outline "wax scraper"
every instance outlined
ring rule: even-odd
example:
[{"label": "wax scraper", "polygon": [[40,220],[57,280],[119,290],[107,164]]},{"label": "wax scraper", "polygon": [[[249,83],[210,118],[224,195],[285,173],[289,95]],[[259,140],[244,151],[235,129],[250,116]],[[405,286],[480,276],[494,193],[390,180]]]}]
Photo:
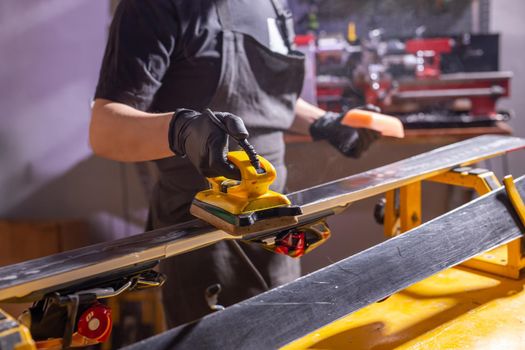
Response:
[{"label": "wax scraper", "polygon": [[[292,205],[287,196],[268,189],[276,177],[276,171],[271,163],[257,154],[252,145],[244,138],[236,138],[231,135],[238,143],[243,150],[228,152],[227,159],[240,170],[241,180],[228,179],[222,176],[207,179],[212,188],[197,193],[190,208],[191,214],[232,235],[239,235],[266,230],[276,227],[282,227],[297,224],[298,220],[296,216],[302,214],[301,207]],[[208,108],[205,112],[215,124],[227,132],[221,120]]]},{"label": "wax scraper", "polygon": [[368,128],[380,132],[383,136],[387,136],[399,138],[404,138],[404,130],[403,125],[399,119],[395,117],[382,114],[374,110],[369,110],[361,108],[357,108],[351,110],[346,113],[341,122],[344,125],[359,128]]}]

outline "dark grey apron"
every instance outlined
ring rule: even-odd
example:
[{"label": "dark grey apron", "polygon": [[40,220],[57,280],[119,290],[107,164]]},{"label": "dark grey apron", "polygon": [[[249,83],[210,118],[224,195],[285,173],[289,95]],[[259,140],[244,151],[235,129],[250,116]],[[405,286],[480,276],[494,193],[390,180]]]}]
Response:
[{"label": "dark grey apron", "polygon": [[[283,55],[273,52],[249,36],[233,30],[228,1],[217,1],[217,8],[222,28],[222,66],[217,91],[208,106],[213,110],[230,112],[242,117],[250,133],[250,141],[258,152],[270,161],[277,169],[278,179],[273,185],[274,190],[282,191],[286,180],[286,169],[284,163],[284,150],[283,131],[289,128],[294,118],[294,106],[302,85],[304,73],[303,57],[299,54]],[[211,311],[205,300],[205,291],[209,286],[219,283],[223,289],[218,298],[219,304],[227,306],[292,280],[300,276],[299,261],[268,252],[260,248],[244,244],[234,246],[232,242],[221,242],[212,246],[171,258],[161,263],[161,271],[167,275],[168,279],[163,289],[163,300],[169,327],[198,319]],[[186,158],[174,157],[157,161],[160,172],[160,179],[154,190],[150,212],[152,228],[158,228],[193,219],[189,212],[189,207],[195,193],[208,187],[207,183]],[[232,150],[237,145],[230,143]],[[247,256],[253,266],[245,260]]]}]

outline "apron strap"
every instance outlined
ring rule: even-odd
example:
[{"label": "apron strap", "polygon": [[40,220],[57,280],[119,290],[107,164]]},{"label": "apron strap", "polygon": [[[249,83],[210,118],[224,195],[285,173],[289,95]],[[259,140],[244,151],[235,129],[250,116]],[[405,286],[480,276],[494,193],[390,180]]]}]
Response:
[{"label": "apron strap", "polygon": [[219,20],[222,27],[223,31],[232,31],[233,29],[233,25],[231,13],[229,6],[229,0],[217,0],[216,3]]},{"label": "apron strap", "polygon": [[270,0],[277,15],[277,23],[285,44],[289,52],[293,52],[295,49],[293,41],[295,35],[294,30],[294,25],[293,21],[292,14],[289,10],[285,10],[280,0]]}]

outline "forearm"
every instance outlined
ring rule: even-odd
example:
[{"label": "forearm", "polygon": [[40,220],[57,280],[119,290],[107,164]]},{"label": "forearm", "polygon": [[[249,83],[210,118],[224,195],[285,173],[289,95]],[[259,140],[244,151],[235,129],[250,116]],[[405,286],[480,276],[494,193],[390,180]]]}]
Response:
[{"label": "forearm", "polygon": [[297,101],[295,108],[295,118],[293,123],[289,130],[295,133],[305,135],[309,135],[309,129],[311,124],[317,119],[322,116],[327,112],[322,109],[317,107],[299,98]]},{"label": "forearm", "polygon": [[127,162],[151,160],[169,157],[174,155],[168,144],[168,127],[173,113],[156,114],[143,112],[124,104],[102,99],[96,99],[92,111],[90,130],[90,142],[94,153],[100,156],[114,160]]}]

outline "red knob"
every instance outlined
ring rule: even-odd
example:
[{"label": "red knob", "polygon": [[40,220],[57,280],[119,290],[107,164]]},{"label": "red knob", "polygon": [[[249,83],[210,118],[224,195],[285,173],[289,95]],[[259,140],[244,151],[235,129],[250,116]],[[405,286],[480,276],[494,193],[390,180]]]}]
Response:
[{"label": "red knob", "polygon": [[86,337],[103,343],[109,336],[111,332],[112,326],[111,309],[107,306],[100,303],[96,303],[87,309],[81,316],[78,322],[78,333]]}]

